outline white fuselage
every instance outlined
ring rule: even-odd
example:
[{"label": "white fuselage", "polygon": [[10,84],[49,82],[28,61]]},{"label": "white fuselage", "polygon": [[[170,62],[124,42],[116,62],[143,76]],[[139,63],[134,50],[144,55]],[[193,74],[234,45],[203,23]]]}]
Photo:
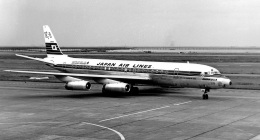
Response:
[{"label": "white fuselage", "polygon": [[95,74],[114,75],[120,75],[135,76],[146,77],[150,79],[149,81],[125,80],[121,80],[117,81],[103,78],[90,78],[99,83],[106,84],[120,82],[135,84],[146,84],[157,85],[165,87],[180,87],[203,88],[222,88],[227,86],[231,84],[231,80],[223,76],[222,76],[218,70],[212,67],[205,65],[200,64],[184,63],[159,62],[143,61],[132,61],[120,60],[90,59],[72,58],[64,55],[59,58],[57,57],[54,58],[48,57],[44,59],[49,59],[54,62],[55,65],[51,66],[61,71],[69,73]]}]

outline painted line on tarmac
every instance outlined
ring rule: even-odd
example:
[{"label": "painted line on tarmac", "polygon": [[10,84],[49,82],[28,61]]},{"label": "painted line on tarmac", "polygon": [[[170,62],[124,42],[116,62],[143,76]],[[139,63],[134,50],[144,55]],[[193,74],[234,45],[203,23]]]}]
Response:
[{"label": "painted line on tarmac", "polygon": [[[29,124],[63,124],[68,122],[26,122],[12,123],[1,123],[0,121],[0,124],[4,125],[5,124],[9,125],[12,124],[18,125]],[[110,130],[111,131],[115,133],[119,136],[121,140],[125,140],[125,137],[119,132],[111,128],[96,124],[85,122],[81,122],[80,126],[81,125],[91,125],[99,127]]]},{"label": "painted line on tarmac", "polygon": [[65,122],[20,122],[18,123],[0,123],[1,124],[5,125],[4,124],[10,125],[14,124],[18,125],[29,124],[60,124]]},{"label": "painted line on tarmac", "polygon": [[91,123],[83,122],[82,121],[81,125],[88,124],[86,125],[91,125],[103,128],[107,129],[114,132],[115,133],[119,136],[121,140],[125,140],[125,137],[119,132],[111,128],[100,125]]},{"label": "painted line on tarmac", "polygon": [[260,135],[258,135],[254,137],[248,140],[259,140],[260,139]]},{"label": "painted line on tarmac", "polygon": [[[153,111],[157,110],[172,107],[170,106],[164,106],[162,107],[156,108],[147,110],[134,113],[123,115],[116,117],[111,118],[102,120],[98,122],[103,122],[107,121],[121,118],[130,116],[144,113]],[[188,101],[186,102],[174,104],[172,104],[176,106],[179,105],[186,104],[191,102],[192,101]]]},{"label": "painted line on tarmac", "polygon": [[175,105],[179,105],[186,104],[191,102],[193,101],[188,101],[186,102],[179,103],[177,104],[173,104]]},{"label": "painted line on tarmac", "polygon": [[156,108],[152,109],[138,112],[130,114],[128,114],[120,116],[107,119],[105,119],[98,122],[103,122],[111,120],[125,117],[134,115],[144,113],[153,111],[161,109],[171,107],[169,106],[162,106],[164,107]]}]

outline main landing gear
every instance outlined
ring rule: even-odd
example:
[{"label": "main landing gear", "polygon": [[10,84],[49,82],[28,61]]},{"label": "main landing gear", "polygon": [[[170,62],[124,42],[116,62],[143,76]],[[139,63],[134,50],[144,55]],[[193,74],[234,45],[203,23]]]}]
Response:
[{"label": "main landing gear", "polygon": [[206,93],[211,91],[210,90],[209,88],[206,88],[201,90],[204,94],[202,96],[203,100],[207,100],[208,98],[208,94]]},{"label": "main landing gear", "polygon": [[137,87],[132,87],[130,93],[130,94],[134,95],[138,95],[139,93],[139,88]]}]

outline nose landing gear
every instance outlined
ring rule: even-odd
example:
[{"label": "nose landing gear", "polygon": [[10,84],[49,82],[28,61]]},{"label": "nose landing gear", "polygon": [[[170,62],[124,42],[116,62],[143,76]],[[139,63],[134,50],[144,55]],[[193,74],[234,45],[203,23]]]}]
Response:
[{"label": "nose landing gear", "polygon": [[203,100],[207,100],[208,98],[208,94],[206,93],[211,91],[210,90],[209,88],[204,88],[206,89],[201,89],[201,90],[204,94],[202,96]]}]

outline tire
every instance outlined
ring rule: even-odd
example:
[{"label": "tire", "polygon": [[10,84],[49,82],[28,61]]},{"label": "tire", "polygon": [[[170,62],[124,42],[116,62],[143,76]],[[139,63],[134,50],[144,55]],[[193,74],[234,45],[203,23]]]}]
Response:
[{"label": "tire", "polygon": [[205,99],[208,99],[208,94],[205,94]]},{"label": "tire", "polygon": [[137,87],[132,87],[131,92],[131,94],[135,95],[139,94],[139,88]]}]

